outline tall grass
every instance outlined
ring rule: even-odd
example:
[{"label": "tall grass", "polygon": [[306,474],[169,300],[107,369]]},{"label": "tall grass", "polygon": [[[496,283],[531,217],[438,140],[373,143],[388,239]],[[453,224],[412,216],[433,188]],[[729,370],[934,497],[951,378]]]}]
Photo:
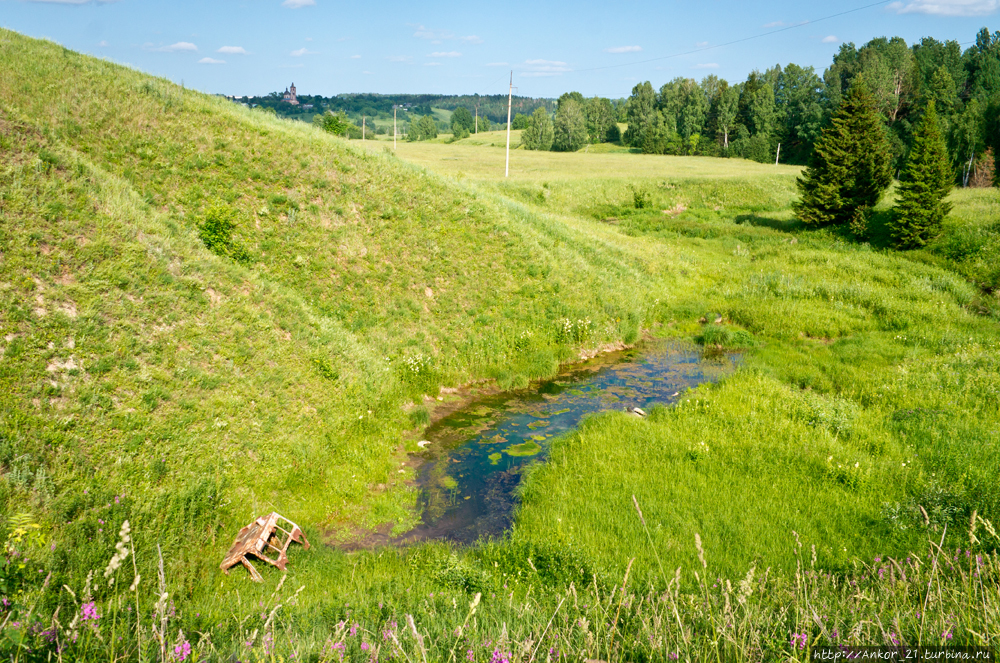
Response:
[{"label": "tall grass", "polygon": [[[686,546],[698,557],[693,564],[679,566],[650,583],[635,578],[630,560],[622,575],[588,574],[585,561],[564,550],[486,544],[460,557],[445,548],[425,548],[404,554],[389,552],[367,560],[368,586],[354,584],[359,564],[326,580],[349,584],[336,594],[343,604],[316,606],[293,571],[264,587],[243,587],[234,604],[176,604],[160,564],[159,578],[145,580],[124,562],[132,554],[127,521],[120,530],[118,548],[102,574],[92,569],[82,587],[44,585],[4,609],[6,619],[0,627],[0,643],[12,661],[59,660],[241,660],[384,661],[685,660],[809,660],[815,648],[831,647],[846,651],[859,646],[907,647],[937,645],[995,647],[1000,634],[1000,557],[980,551],[987,538],[997,545],[993,524],[976,516],[963,533],[965,548],[941,548],[935,527],[927,530],[921,544],[904,557],[877,556],[844,569],[828,569],[819,562],[816,549],[790,531],[793,568],[784,571],[755,562],[737,576],[720,573],[711,562],[715,551],[696,534]],[[51,593],[67,597],[62,612],[37,609]],[[649,529],[634,496],[633,530]],[[23,547],[8,542],[8,554]]]}]

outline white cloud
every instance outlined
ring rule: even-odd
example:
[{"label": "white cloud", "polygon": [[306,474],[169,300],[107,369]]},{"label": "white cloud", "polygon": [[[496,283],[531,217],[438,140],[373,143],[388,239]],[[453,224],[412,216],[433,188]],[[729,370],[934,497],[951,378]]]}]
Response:
[{"label": "white cloud", "polygon": [[225,61],[223,60],[214,59],[210,57],[205,57],[198,61],[199,64],[213,64],[211,65],[220,64],[225,64]]},{"label": "white cloud", "polygon": [[622,53],[639,52],[643,50],[640,46],[621,46],[619,47],[614,47],[603,49],[609,53]]},{"label": "white cloud", "polygon": [[242,47],[238,46],[223,46],[216,51],[219,53],[237,55],[246,55],[250,54]]},{"label": "white cloud", "polygon": [[719,68],[719,63],[701,63],[694,66],[695,69],[715,69]]},{"label": "white cloud", "polygon": [[764,28],[772,28],[781,27],[787,25],[782,21],[775,21],[773,22],[767,23],[762,26]]},{"label": "white cloud", "polygon": [[441,63],[439,62],[428,62],[423,64],[425,65],[423,66],[441,66]]},{"label": "white cloud", "polygon": [[566,72],[571,71],[566,62],[558,61],[552,61],[541,59],[534,59],[524,61],[525,68],[522,72],[522,76],[527,77],[545,77],[558,76]]},{"label": "white cloud", "polygon": [[488,63],[484,66],[492,67],[501,66],[508,66],[508,62],[494,62],[492,63]]},{"label": "white cloud", "polygon": [[705,41],[701,41],[703,42],[696,42],[695,46],[700,49],[705,48],[709,46],[709,42]]},{"label": "white cloud", "polygon": [[459,57],[462,55],[460,52],[452,51],[447,52],[435,52],[428,55],[427,57],[442,58],[450,58]]},{"label": "white cloud", "polygon": [[422,25],[409,24],[415,28],[414,37],[424,39],[438,41],[450,39],[454,39],[454,34],[445,30],[429,29]]},{"label": "white cloud", "polygon": [[887,7],[899,14],[918,13],[934,15],[964,17],[983,16],[995,13],[1000,7],[1000,0],[916,0],[912,2],[894,2]]},{"label": "white cloud", "polygon": [[410,56],[387,56],[386,59],[391,62],[408,62],[413,58]]},{"label": "white cloud", "polygon": [[363,71],[362,73],[366,75],[371,75],[371,72],[369,71]]},{"label": "white cloud", "polygon": [[147,43],[143,48],[147,50],[159,52],[196,52],[198,49],[195,44],[188,42],[177,42],[168,46],[154,47],[152,45]]},{"label": "white cloud", "polygon": [[470,36],[465,36],[458,38],[464,42],[474,44],[479,44],[483,43],[483,39],[475,35],[468,35]]},{"label": "white cloud", "polygon": [[823,43],[837,43],[840,41],[837,37],[833,35],[830,35],[825,37],[820,41]]},{"label": "white cloud", "polygon": [[360,55],[353,55],[348,59],[361,59],[362,56]]},{"label": "white cloud", "polygon": [[100,47],[106,47],[109,45],[107,41],[105,40],[103,40],[97,44]]},{"label": "white cloud", "polygon": [[310,51],[304,47],[294,51],[292,51],[289,55],[293,57],[300,57],[306,55],[318,54],[316,52]]},{"label": "white cloud", "polygon": [[313,6],[316,4],[315,0],[284,0],[281,5],[288,8],[296,9],[308,6]]}]

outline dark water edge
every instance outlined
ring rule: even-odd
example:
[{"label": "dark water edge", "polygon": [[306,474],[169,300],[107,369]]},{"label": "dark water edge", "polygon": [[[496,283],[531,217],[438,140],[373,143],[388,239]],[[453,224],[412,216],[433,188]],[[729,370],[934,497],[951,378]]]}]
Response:
[{"label": "dark water edge", "polygon": [[570,367],[553,378],[542,381],[527,388],[486,397],[448,415],[427,428],[424,439],[429,442],[417,457],[421,462],[416,480],[421,492],[422,523],[398,537],[381,536],[384,544],[403,545],[429,540],[445,540],[468,545],[483,536],[499,536],[510,529],[517,504],[516,490],[527,467],[547,458],[552,438],[577,428],[584,417],[596,413],[637,408],[647,411],[657,404],[668,405],[681,398],[686,390],[707,382],[715,382],[735,368],[741,356],[736,353],[704,354],[700,348],[668,342],[647,342],[638,347],[608,354]]}]

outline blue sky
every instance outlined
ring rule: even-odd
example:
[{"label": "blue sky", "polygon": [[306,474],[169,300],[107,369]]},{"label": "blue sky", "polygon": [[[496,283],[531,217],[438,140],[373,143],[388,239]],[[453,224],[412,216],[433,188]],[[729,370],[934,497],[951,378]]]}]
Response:
[{"label": "blue sky", "polygon": [[482,94],[505,93],[510,69],[520,95],[553,97],[570,90],[611,97],[626,97],[635,83],[649,79],[656,87],[678,76],[698,78],[711,73],[734,82],[744,79],[751,70],[792,62],[823,71],[844,41],[861,44],[877,36],[901,36],[911,43],[925,36],[970,43],[981,26],[1000,30],[1000,0],[895,0],[868,7],[874,0],[832,0],[820,3],[780,0],[641,1],[622,4],[584,0],[549,2],[397,2],[352,3],[323,0],[190,1],[186,0],[0,0],[0,25],[34,37],[45,37],[72,49],[126,64],[205,92],[250,95],[281,91],[294,80],[300,94],[330,95],[348,92]]}]

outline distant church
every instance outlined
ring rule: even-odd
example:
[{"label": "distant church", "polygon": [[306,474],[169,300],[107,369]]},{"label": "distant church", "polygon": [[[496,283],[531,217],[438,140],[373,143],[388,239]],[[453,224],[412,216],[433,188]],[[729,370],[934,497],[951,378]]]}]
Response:
[{"label": "distant church", "polygon": [[296,88],[293,81],[290,88],[286,88],[286,89],[283,95],[283,101],[293,105],[298,105],[299,103],[296,97]]}]

